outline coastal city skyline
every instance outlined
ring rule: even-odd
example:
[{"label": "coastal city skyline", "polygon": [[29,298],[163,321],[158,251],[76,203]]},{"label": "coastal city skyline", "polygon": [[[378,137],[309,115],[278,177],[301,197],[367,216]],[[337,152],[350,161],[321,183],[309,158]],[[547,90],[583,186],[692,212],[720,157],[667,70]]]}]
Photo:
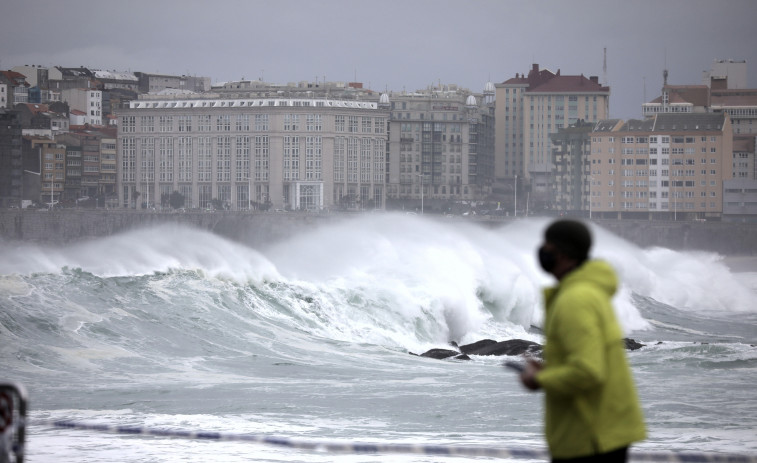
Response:
[{"label": "coastal city skyline", "polygon": [[[601,83],[611,86],[610,118],[641,118],[641,104],[660,96],[663,69],[669,69],[670,81],[680,84],[701,84],[702,72],[710,69],[714,59],[747,60],[748,88],[755,88],[754,31],[750,24],[757,8],[751,1],[713,2],[603,2],[589,1],[524,3],[483,1],[461,2],[442,1],[386,2],[374,5],[338,1],[312,2],[216,2],[211,9],[201,2],[164,2],[145,4],[137,8],[116,3],[81,1],[63,3],[40,1],[30,3],[13,0],[6,3],[0,25],[0,43],[7,44],[0,54],[0,69],[23,65],[60,66],[184,75],[209,76],[214,83],[244,79],[284,84],[301,81],[356,81],[377,92],[409,92],[440,84],[455,84],[480,94],[487,82],[499,83],[528,71],[533,63],[562,74],[597,75]],[[23,29],[30,24],[46,34],[30,34]]]}]

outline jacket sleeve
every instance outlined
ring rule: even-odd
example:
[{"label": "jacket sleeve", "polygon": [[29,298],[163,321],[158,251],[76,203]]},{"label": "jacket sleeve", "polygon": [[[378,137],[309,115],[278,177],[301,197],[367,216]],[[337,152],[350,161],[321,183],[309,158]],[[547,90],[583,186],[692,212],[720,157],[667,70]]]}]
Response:
[{"label": "jacket sleeve", "polygon": [[600,314],[602,307],[602,295],[585,286],[579,286],[558,295],[553,308],[551,327],[548,337],[548,343],[554,343],[553,347],[559,350],[562,361],[556,365],[547,364],[536,377],[537,382],[546,390],[552,393],[569,396],[580,394],[596,387],[606,380],[605,338]]}]

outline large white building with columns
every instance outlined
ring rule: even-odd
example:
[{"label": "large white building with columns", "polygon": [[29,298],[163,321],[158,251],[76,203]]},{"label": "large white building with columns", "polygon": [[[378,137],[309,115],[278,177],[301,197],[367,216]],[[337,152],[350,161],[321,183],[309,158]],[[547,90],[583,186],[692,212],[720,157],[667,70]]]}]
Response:
[{"label": "large white building with columns", "polygon": [[257,98],[247,99],[199,99],[136,100],[118,111],[118,159],[117,188],[120,206],[131,208],[165,203],[165,198],[175,191],[184,195],[186,208],[206,208],[214,204],[233,210],[266,207],[294,210],[317,210],[333,208],[364,209],[384,208],[385,198],[388,120],[390,111],[376,102],[312,99]]}]

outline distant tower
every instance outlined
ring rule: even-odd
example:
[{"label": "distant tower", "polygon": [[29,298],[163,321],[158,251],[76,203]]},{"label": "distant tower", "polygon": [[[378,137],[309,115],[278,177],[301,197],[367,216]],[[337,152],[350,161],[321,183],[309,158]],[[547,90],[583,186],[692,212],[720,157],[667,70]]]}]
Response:
[{"label": "distant tower", "polygon": [[608,82],[607,73],[607,49],[608,48],[604,47],[603,58],[603,86],[607,86]]},{"label": "distant tower", "polygon": [[664,68],[663,75],[663,80],[664,78],[662,93],[662,103],[663,109],[661,110],[665,113],[669,113],[669,94],[667,86],[668,86],[667,82],[668,76],[668,70]]},{"label": "distant tower", "polygon": [[496,90],[494,84],[491,82],[487,82],[485,85],[483,95],[484,93],[484,103],[486,104],[490,104],[494,102],[495,100],[495,96]]}]

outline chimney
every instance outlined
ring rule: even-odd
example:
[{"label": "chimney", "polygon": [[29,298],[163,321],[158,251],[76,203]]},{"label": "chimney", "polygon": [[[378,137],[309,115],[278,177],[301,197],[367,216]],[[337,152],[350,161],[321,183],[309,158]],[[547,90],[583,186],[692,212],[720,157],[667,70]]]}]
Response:
[{"label": "chimney", "polygon": [[598,84],[598,76],[590,76],[590,81],[594,83]]}]

